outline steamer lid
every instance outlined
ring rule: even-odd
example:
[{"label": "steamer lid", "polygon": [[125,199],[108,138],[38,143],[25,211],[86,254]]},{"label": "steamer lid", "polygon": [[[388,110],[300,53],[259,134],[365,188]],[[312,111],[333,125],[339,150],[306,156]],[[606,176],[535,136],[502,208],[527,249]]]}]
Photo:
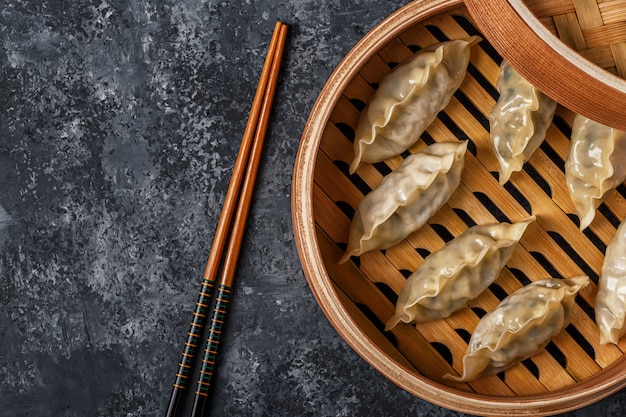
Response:
[{"label": "steamer lid", "polygon": [[[578,30],[569,37],[557,37],[531,10],[533,0],[465,0],[465,4],[477,26],[492,45],[518,72],[534,85],[563,106],[603,124],[626,131],[626,80],[599,66],[581,55],[580,50],[587,47],[590,42],[604,44],[616,58],[613,70],[623,77],[626,72],[626,10],[623,14],[624,22],[614,21],[606,24],[594,1],[583,2],[588,7],[578,9],[576,3],[559,0],[544,0],[535,3],[545,11],[547,3],[553,3],[564,12],[559,22],[577,19]],[[589,36],[590,41],[585,39],[585,35]]]}]

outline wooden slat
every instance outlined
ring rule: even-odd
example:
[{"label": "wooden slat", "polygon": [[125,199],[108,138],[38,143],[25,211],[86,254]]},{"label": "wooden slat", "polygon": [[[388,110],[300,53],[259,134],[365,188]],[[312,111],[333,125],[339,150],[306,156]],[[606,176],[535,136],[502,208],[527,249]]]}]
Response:
[{"label": "wooden slat", "polygon": [[[610,46],[612,54],[616,67],[617,75],[623,78],[626,78],[626,40],[614,43]],[[625,11],[626,9],[626,5],[624,5]]]},{"label": "wooden slat", "polygon": [[396,38],[388,44],[379,52],[380,57],[386,62],[392,64],[401,64],[409,58],[414,55],[412,51],[408,48],[406,44],[402,42],[399,38]]},{"label": "wooden slat", "polygon": [[604,23],[609,24],[622,21],[626,21],[626,0],[616,0],[612,1],[606,1],[599,3],[599,9]]},{"label": "wooden slat", "polygon": [[618,22],[598,27],[593,27],[589,29],[583,29],[583,33],[586,44],[588,48],[591,48],[619,43],[624,41],[626,36],[626,22]]},{"label": "wooden slat", "polygon": [[342,95],[339,99],[334,111],[331,116],[331,122],[336,124],[343,123],[352,126],[356,126],[359,118],[360,112],[350,103],[349,99]]},{"label": "wooden slat", "polygon": [[577,13],[581,28],[584,29],[592,28],[602,26],[603,22],[601,14],[598,5],[595,1],[583,0],[572,0]]},{"label": "wooden slat", "polygon": [[587,49],[587,44],[581,28],[577,23],[576,14],[574,12],[570,13],[554,16],[554,23],[558,36],[563,42],[577,50],[582,50]]},{"label": "wooden slat", "polygon": [[357,75],[350,83],[346,88],[343,95],[344,96],[349,99],[357,99],[365,103],[367,103],[370,97],[375,91],[371,86],[361,75]]}]

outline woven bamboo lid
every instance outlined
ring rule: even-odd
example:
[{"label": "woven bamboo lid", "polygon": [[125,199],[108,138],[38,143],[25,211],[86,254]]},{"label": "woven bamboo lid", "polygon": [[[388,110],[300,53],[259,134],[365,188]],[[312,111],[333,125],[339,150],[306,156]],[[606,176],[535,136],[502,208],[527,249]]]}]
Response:
[{"label": "woven bamboo lid", "polygon": [[620,0],[464,0],[476,24],[498,52],[514,66],[519,72],[536,86],[561,104],[576,112],[610,126],[626,131],[626,27],[626,1]]}]

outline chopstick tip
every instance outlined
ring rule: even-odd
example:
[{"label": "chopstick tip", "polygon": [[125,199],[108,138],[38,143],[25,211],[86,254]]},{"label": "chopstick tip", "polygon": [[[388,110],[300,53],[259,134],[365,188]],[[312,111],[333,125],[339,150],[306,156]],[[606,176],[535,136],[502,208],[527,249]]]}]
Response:
[{"label": "chopstick tip", "polygon": [[285,28],[289,26],[288,24],[283,21],[279,19],[276,22],[275,28],[278,29],[285,27]]}]

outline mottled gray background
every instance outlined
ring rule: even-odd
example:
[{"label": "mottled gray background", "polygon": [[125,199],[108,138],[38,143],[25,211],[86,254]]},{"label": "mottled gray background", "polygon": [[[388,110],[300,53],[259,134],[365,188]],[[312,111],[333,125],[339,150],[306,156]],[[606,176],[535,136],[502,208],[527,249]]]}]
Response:
[{"label": "mottled gray background", "polygon": [[[212,414],[228,416],[460,416],[405,393],[375,371],[344,343],[318,307],[302,272],[293,240],[290,209],[291,175],[300,136],[313,103],[332,70],[355,43],[376,24],[403,4],[405,0],[224,0],[0,0],[0,416],[161,416],[164,412],[199,280],[202,274],[258,76],[275,21],[280,18],[291,25],[285,59],[239,269],[237,287],[220,363]],[[626,394],[620,393],[589,408],[573,412],[568,416],[622,416]]]}]

